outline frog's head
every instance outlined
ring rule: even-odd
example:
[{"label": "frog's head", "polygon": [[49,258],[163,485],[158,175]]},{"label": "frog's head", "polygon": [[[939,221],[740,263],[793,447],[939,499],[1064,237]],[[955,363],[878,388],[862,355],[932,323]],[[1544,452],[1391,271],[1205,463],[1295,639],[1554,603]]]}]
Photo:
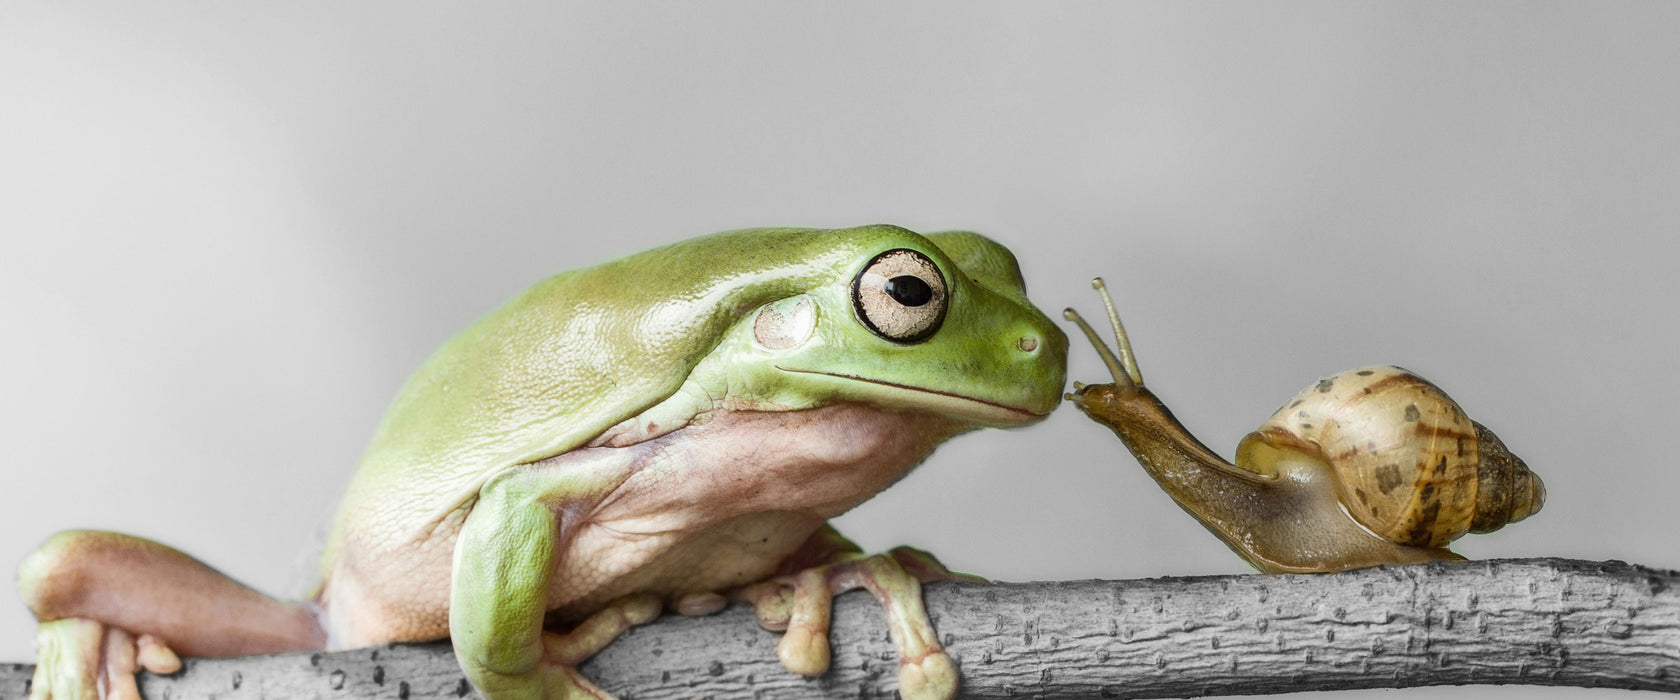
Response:
[{"label": "frog's head", "polygon": [[1057,405],[1064,387],[1066,335],[1027,299],[1015,257],[1003,246],[971,232],[947,232],[923,236],[894,226],[873,226],[829,232],[809,232],[811,248],[801,285],[747,312],[723,340],[733,361],[729,392],[760,406],[796,407],[839,402],[860,402],[892,409],[932,412],[977,425],[1006,426],[1040,421]]}]

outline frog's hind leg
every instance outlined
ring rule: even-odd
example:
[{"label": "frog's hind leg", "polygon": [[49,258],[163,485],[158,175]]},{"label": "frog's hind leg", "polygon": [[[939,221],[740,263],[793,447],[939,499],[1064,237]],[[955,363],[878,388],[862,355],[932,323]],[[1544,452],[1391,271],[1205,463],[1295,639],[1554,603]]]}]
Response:
[{"label": "frog's hind leg", "polygon": [[142,538],[108,532],[75,531],[56,534],[23,561],[17,581],[25,601],[40,622],[38,660],[31,698],[92,698],[103,684],[107,698],[139,698],[132,676],[140,667],[158,673],[171,673],[180,666],[175,652],[190,656],[231,656],[322,648],[326,637],[311,606],[272,599],[240,584],[179,551]]}]

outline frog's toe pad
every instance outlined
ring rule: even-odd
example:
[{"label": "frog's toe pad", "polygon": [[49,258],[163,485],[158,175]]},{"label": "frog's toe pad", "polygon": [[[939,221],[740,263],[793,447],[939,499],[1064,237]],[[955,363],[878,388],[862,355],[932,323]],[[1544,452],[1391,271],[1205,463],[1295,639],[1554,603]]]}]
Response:
[{"label": "frog's toe pad", "polygon": [[682,595],[675,601],[673,608],[679,614],[685,616],[704,616],[714,614],[727,606],[729,599],[718,593],[712,592],[700,592]]},{"label": "frog's toe pad", "polygon": [[136,642],[137,648],[136,657],[137,665],[152,673],[160,675],[167,675],[172,674],[180,670],[182,664],[178,655],[161,640],[153,635],[145,634],[139,636]]},{"label": "frog's toe pad", "polygon": [[650,594],[630,596],[621,600],[618,607],[626,625],[631,626],[646,624],[657,618],[662,611],[663,603],[658,597]]},{"label": "frog's toe pad", "polygon": [[904,660],[898,675],[900,695],[906,700],[948,700],[955,696],[959,678],[957,670],[949,656],[942,651],[934,651],[918,661]]},{"label": "frog's toe pad", "polygon": [[827,638],[828,629],[816,629],[806,626],[793,626],[788,629],[778,644],[778,656],[784,667],[794,673],[806,676],[816,676],[826,672],[830,663],[830,649]]},{"label": "frog's toe pad", "polygon": [[784,583],[778,580],[771,580],[748,586],[736,591],[734,597],[752,604],[761,627],[769,631],[781,631],[787,629],[791,620],[795,590],[791,583]]}]

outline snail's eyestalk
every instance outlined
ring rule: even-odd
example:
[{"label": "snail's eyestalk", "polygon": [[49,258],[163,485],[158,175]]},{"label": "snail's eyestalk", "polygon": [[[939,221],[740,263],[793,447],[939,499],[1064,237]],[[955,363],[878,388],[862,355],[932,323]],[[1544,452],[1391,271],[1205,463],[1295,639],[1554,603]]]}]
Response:
[{"label": "snail's eyestalk", "polygon": [[1078,326],[1093,346],[1109,370],[1117,385],[1136,388],[1144,384],[1128,339],[1103,280],[1099,277],[1093,279],[1090,285],[1100,293],[1107,310],[1116,339],[1117,352],[1109,348],[1092,327],[1072,308],[1064,309],[1064,317]]},{"label": "snail's eyestalk", "polygon": [[1130,375],[1113,352],[1104,342],[1093,328],[1072,308],[1065,308],[1064,313],[1064,318],[1076,324],[1085,335],[1107,367],[1117,385],[1131,387],[1136,386]]},{"label": "snail's eyestalk", "polygon": [[1101,277],[1094,277],[1091,282],[1092,288],[1098,291],[1103,301],[1116,338],[1116,351],[1119,359],[1133,385],[1142,387],[1143,381],[1129,340],[1111,297]]}]

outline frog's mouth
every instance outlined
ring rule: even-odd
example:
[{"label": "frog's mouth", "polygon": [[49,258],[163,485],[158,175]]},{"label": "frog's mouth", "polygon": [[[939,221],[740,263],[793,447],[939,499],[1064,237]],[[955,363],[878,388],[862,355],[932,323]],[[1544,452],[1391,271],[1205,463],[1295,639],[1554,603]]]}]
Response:
[{"label": "frog's mouth", "polygon": [[886,389],[884,398],[891,399],[890,395],[900,392],[912,392],[918,395],[916,406],[926,407],[931,406],[936,410],[953,415],[995,425],[1013,425],[1040,420],[1049,414],[938,390],[848,374],[790,368],[777,365],[776,369],[788,372],[821,375],[868,384]]}]

